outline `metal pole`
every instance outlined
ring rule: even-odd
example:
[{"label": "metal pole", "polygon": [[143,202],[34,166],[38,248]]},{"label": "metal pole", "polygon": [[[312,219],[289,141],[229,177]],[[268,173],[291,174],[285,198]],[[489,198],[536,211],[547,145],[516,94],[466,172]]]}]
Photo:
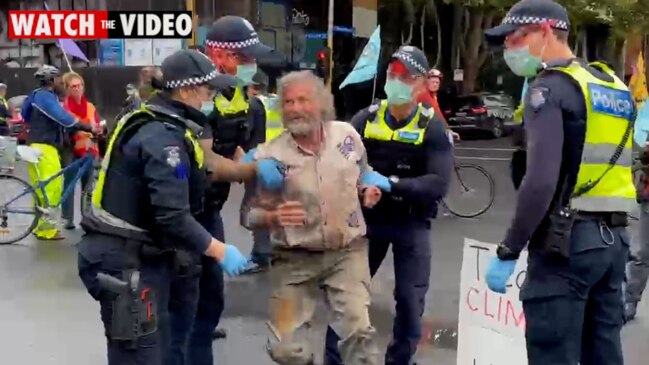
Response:
[{"label": "metal pole", "polygon": [[196,46],[196,42],[197,22],[195,0],[186,0],[186,10],[192,12],[192,19],[193,29],[191,39],[188,40],[188,46]]},{"label": "metal pole", "polygon": [[327,42],[327,46],[329,50],[329,68],[328,73],[329,75],[327,84],[327,88],[331,91],[331,87],[333,72],[333,38],[334,16],[334,0],[329,0],[328,17]]}]

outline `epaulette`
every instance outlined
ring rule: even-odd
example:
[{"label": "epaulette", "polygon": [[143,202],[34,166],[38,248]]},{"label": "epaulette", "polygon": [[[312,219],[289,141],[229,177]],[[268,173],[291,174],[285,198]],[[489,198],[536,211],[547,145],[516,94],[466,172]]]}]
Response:
[{"label": "epaulette", "polygon": [[376,113],[380,108],[380,101],[379,103],[375,103],[369,106],[368,108],[368,112],[371,113]]}]

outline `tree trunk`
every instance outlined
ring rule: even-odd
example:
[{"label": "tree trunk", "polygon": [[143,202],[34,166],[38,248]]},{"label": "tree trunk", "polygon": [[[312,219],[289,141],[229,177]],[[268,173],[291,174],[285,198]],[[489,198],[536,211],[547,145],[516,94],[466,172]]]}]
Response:
[{"label": "tree trunk", "polygon": [[469,8],[469,20],[468,18],[469,29],[466,41],[466,51],[464,57],[463,93],[468,94],[474,92],[476,88],[476,84],[480,65],[479,63],[480,49],[482,43],[483,33],[483,22],[485,14],[483,9],[475,8]]},{"label": "tree trunk", "polygon": [[431,5],[431,8],[433,12],[433,16],[435,19],[435,26],[437,33],[437,55],[435,58],[435,65],[432,67],[438,68],[441,61],[442,63],[442,53],[444,48],[442,46],[442,25],[439,19],[439,14],[437,10],[437,5],[434,1]]},{"label": "tree trunk", "polygon": [[421,13],[420,24],[420,34],[421,50],[425,52],[425,44],[426,39],[425,35],[426,13],[426,7],[425,5],[422,9]]},{"label": "tree trunk", "polygon": [[[453,16],[452,37],[452,41],[451,68],[458,68],[460,64],[461,55],[460,48],[460,44],[462,40],[463,30],[463,26],[462,22],[464,18],[464,9],[462,6],[455,4],[453,7]],[[438,34],[440,34],[439,29],[438,30]]]}]

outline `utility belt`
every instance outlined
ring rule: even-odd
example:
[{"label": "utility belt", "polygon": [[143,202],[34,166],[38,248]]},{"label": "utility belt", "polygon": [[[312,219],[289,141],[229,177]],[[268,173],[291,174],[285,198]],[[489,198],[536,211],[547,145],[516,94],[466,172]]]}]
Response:
[{"label": "utility belt", "polygon": [[107,334],[110,341],[122,343],[128,348],[136,349],[140,338],[156,332],[159,327],[158,308],[168,303],[160,303],[158,298],[156,288],[147,287],[142,281],[140,268],[143,261],[153,260],[164,263],[165,261],[172,265],[175,275],[182,277],[197,276],[201,273],[200,257],[184,250],[164,249],[139,241],[126,239],[123,246],[125,254],[124,264],[125,268],[118,277],[102,273],[97,273],[97,281],[112,303],[112,315],[111,324]]},{"label": "utility belt", "polygon": [[374,208],[364,210],[364,214],[368,222],[376,222],[403,223],[411,221],[414,219],[425,219],[434,218],[436,211],[436,207],[427,207],[417,202],[408,201],[401,197],[393,196],[389,195],[384,197]]}]

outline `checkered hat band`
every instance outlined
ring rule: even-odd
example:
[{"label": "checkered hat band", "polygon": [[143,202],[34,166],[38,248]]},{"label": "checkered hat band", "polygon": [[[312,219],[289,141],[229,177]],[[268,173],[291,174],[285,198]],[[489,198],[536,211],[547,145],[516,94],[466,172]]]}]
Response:
[{"label": "checkered hat band", "polygon": [[204,76],[200,77],[196,77],[179,80],[167,81],[164,86],[168,89],[173,89],[185,86],[199,85],[204,84],[211,80],[215,78],[218,74],[216,70],[215,70]]},{"label": "checkered hat band", "polygon": [[427,74],[427,70],[419,63],[413,58],[412,58],[410,54],[402,52],[398,52],[394,57],[414,67],[420,72],[423,74]]},{"label": "checkered hat band", "polygon": [[231,42],[220,42],[216,41],[206,40],[206,44],[208,47],[222,49],[241,49],[249,47],[260,43],[259,37],[255,37],[243,41]]},{"label": "checkered hat band", "polygon": [[528,16],[507,16],[502,20],[502,24],[514,24],[518,25],[539,24],[543,24],[547,23],[551,24],[553,28],[569,31],[567,22],[549,18]]}]

